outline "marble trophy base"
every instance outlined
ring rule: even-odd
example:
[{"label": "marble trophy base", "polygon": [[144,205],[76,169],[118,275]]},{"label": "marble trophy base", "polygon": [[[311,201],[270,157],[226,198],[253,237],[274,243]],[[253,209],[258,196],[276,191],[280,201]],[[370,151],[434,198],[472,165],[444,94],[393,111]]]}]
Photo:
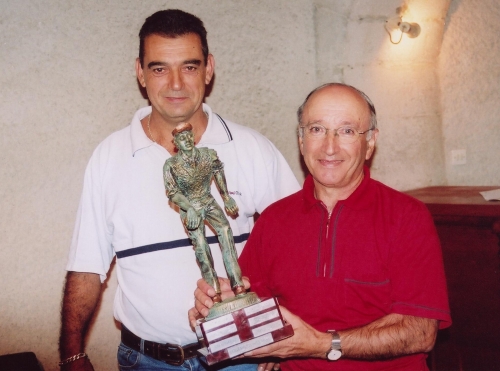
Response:
[{"label": "marble trophy base", "polygon": [[246,293],[214,305],[206,319],[201,320],[196,328],[197,336],[202,347],[198,352],[204,362],[210,365],[235,357],[249,351],[284,339],[293,335],[293,327],[285,322],[279,310],[278,301],[274,298],[261,300],[253,293]]}]

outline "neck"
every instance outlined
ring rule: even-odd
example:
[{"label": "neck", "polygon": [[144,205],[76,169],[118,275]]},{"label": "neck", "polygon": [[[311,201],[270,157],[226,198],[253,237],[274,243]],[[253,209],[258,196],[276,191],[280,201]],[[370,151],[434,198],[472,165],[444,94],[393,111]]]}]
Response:
[{"label": "neck", "polygon": [[194,157],[196,153],[195,151],[196,149],[194,148],[190,150],[180,150],[180,152],[183,157],[190,158]]},{"label": "neck", "polygon": [[343,187],[327,186],[320,183],[314,179],[314,192],[315,198],[321,201],[327,208],[328,212],[332,211],[338,201],[347,199],[357,188],[360,184],[364,177],[364,172],[361,172],[360,176],[353,182]]},{"label": "neck", "polygon": [[176,152],[176,148],[173,142],[172,130],[181,122],[189,122],[193,128],[194,140],[195,144],[199,142],[208,125],[208,117],[202,109],[202,107],[198,110],[189,119],[169,120],[165,120],[157,110],[153,107],[150,115],[141,120],[142,128],[149,139],[165,148],[173,156]]}]

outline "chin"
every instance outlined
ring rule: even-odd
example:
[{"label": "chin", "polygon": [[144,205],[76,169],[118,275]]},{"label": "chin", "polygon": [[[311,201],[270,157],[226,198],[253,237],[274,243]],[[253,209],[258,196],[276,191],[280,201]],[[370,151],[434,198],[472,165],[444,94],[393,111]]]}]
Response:
[{"label": "chin", "polygon": [[315,181],[325,187],[329,188],[333,188],[338,186],[341,181],[340,179],[328,177],[318,177],[313,179],[317,180]]}]

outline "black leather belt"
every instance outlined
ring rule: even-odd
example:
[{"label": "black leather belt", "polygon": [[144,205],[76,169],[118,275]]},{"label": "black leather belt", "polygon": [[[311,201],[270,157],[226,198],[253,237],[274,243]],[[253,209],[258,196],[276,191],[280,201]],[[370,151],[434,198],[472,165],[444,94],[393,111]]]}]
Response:
[{"label": "black leather belt", "polygon": [[144,351],[141,352],[141,339],[122,325],[121,336],[121,340],[123,344],[152,358],[177,366],[183,364],[186,359],[189,359],[197,356],[197,351],[200,347],[199,343],[190,344],[183,347],[179,345],[167,343],[163,344],[150,341],[144,340]]}]

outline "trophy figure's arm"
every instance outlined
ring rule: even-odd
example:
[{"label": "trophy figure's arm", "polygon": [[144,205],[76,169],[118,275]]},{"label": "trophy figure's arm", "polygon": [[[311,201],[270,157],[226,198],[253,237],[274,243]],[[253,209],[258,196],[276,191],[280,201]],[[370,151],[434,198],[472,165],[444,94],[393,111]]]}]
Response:
[{"label": "trophy figure's arm", "polygon": [[177,205],[182,210],[186,211],[186,217],[184,221],[187,228],[191,230],[197,228],[201,222],[201,218],[186,197],[180,193],[176,193],[169,197],[170,201]]},{"label": "trophy figure's arm", "polygon": [[172,167],[170,165],[167,160],[164,166],[164,180],[167,196],[171,202],[178,206],[182,210],[186,212],[186,218],[182,221],[188,229],[196,229],[199,225],[201,221],[201,218],[196,211],[190,202],[187,197],[182,194],[175,180]]},{"label": "trophy figure's arm", "polygon": [[187,229],[192,230],[196,229],[199,225],[201,221],[201,218],[196,211],[189,201],[185,196],[180,193],[176,193],[171,196],[169,195],[170,201],[177,205],[181,209],[186,212],[186,216],[183,222],[187,228]]},{"label": "trophy figure's arm", "polygon": [[239,209],[235,201],[229,194],[227,187],[224,171],[225,170],[221,169],[216,172],[214,176],[216,184],[224,202],[224,206],[229,215],[236,215]]},{"label": "trophy figure's arm", "polygon": [[213,162],[214,177],[217,187],[222,198],[224,202],[224,206],[227,213],[233,216],[237,214],[239,210],[237,205],[234,199],[230,196],[228,191],[227,186],[225,175],[223,170],[224,166],[222,162],[218,158],[216,151],[210,150]]}]

